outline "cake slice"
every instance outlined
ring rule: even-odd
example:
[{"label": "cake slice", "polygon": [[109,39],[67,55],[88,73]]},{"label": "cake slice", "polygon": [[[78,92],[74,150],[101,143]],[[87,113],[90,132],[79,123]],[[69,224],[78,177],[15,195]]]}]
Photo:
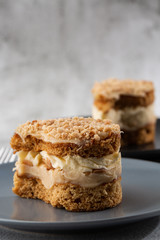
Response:
[{"label": "cake slice", "polygon": [[92,91],[94,98],[93,110],[92,114],[93,118],[98,119],[111,119],[115,123],[119,124],[121,129],[125,133],[122,136],[122,145],[127,145],[136,144],[136,145],[148,143],[154,141],[155,134],[155,130],[156,118],[154,112],[154,87],[152,82],[148,81],[121,80],[114,79],[110,79],[99,83],[95,83]]},{"label": "cake slice", "polygon": [[13,192],[21,197],[30,198],[37,198],[49,203],[55,207],[62,208],[71,211],[93,211],[113,207],[120,203],[122,199],[121,178],[121,156],[119,152],[120,144],[120,129],[118,125],[112,123],[108,120],[97,120],[90,118],[81,118],[76,117],[68,118],[27,122],[17,128],[15,133],[12,138],[10,144],[16,154],[17,151],[18,157],[15,168]]}]

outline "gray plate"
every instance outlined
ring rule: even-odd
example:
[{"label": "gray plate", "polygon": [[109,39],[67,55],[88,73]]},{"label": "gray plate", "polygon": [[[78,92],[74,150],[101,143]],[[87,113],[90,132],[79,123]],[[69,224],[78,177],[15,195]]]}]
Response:
[{"label": "gray plate", "polygon": [[63,209],[57,209],[39,200],[23,199],[13,194],[11,189],[12,187],[12,181],[13,171],[12,173],[13,164],[7,164],[0,166],[0,180],[1,184],[0,193],[0,224],[10,227],[18,229],[37,231],[55,231],[79,229],[100,227],[104,227],[122,224],[160,215],[160,164],[152,162],[125,158],[127,159],[122,159],[123,169],[122,181],[123,193],[123,200],[121,204],[115,208],[102,211],[92,212],[82,212],[78,213],[72,212],[68,212]]}]

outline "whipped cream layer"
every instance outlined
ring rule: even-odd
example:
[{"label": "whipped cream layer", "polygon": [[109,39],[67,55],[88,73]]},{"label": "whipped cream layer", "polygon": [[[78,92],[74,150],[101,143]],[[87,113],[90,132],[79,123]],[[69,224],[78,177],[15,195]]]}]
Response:
[{"label": "whipped cream layer", "polygon": [[110,109],[107,113],[104,113],[95,106],[93,106],[92,113],[93,118],[98,119],[105,119],[107,118],[111,120],[115,123],[119,124],[121,129],[132,131],[136,130],[148,124],[155,123],[156,118],[154,112],[154,106],[152,103],[150,106],[144,107],[140,106],[135,108],[130,108],[128,107],[121,110]]},{"label": "whipped cream layer", "polygon": [[39,178],[47,189],[50,189],[54,184],[63,183],[70,183],[78,185],[85,187],[95,187],[103,183],[108,183],[119,178],[121,175],[121,157],[120,153],[115,153],[105,156],[101,158],[83,158],[77,155],[71,156],[68,155],[63,158],[48,154],[45,150],[38,153],[31,151],[30,152],[20,151],[18,154],[18,160],[16,163],[16,169],[19,176],[25,176]]}]

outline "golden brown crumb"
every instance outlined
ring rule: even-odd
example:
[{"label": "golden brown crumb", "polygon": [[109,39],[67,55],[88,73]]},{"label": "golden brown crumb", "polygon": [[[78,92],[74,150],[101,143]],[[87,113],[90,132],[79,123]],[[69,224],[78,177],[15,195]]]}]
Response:
[{"label": "golden brown crumb", "polygon": [[14,134],[12,138],[10,143],[12,148],[14,149],[14,153],[21,150],[28,151],[45,151],[56,156],[62,157],[66,155],[78,155],[84,158],[91,157],[101,157],[119,151],[120,145],[120,133],[118,134],[114,134],[112,133],[110,137],[103,140],[86,142],[81,144],[69,143],[68,142],[64,143],[56,143],[44,142],[43,140],[35,139],[37,138],[31,136],[27,136],[23,142],[22,140],[18,134]]},{"label": "golden brown crumb", "polygon": [[47,120],[37,120],[30,122],[26,122],[25,124],[21,125],[16,129],[16,133],[24,140],[27,136],[32,136],[45,141],[54,143],[57,142],[69,142],[74,143],[86,141],[97,141],[102,140],[109,137],[112,133],[119,134],[120,130],[119,125],[115,124],[114,124],[109,120],[96,120],[92,118],[75,117],[73,118],[67,118]]},{"label": "golden brown crumb", "polygon": [[99,83],[97,82],[96,82],[92,90],[92,92],[94,96],[95,99],[103,98],[104,99],[119,99],[120,95],[139,96],[145,96],[147,92],[153,91],[154,89],[153,83],[151,81],[147,81],[141,80],[142,81],[128,80],[109,79]]},{"label": "golden brown crumb", "polygon": [[42,183],[40,179],[35,178],[19,177],[15,171],[14,178],[14,185],[13,192],[18,195],[22,197],[29,198],[37,198],[51,204],[52,206],[60,208],[64,208],[69,211],[91,211],[102,210],[106,208],[110,208],[115,206],[119,204],[122,200],[122,196],[121,179],[116,180],[109,183],[103,184],[94,188],[86,188],[76,185],[68,183],[66,184],[56,184],[50,189],[46,189]]}]

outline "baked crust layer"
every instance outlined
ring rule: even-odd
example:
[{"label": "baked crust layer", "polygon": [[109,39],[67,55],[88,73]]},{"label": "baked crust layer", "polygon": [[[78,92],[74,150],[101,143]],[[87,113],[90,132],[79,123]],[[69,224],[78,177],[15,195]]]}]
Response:
[{"label": "baked crust layer", "polygon": [[94,100],[94,105],[100,110],[104,112],[102,113],[106,113],[112,108],[116,110],[123,109],[127,107],[135,108],[138,107],[143,106],[141,107],[146,107],[153,103],[154,101],[154,91],[152,90],[153,91],[146,92],[144,96],[134,96],[121,94],[119,98],[120,99],[111,98],[113,99],[106,99],[102,96],[97,99]]},{"label": "baked crust layer", "polygon": [[154,86],[152,82],[150,81],[141,80],[137,81],[129,79],[123,80],[116,79],[114,78],[110,78],[112,79],[105,80],[101,82],[96,82],[93,87],[92,92],[95,98],[97,99],[102,96],[106,99],[118,98],[120,94],[135,96],[142,96],[146,94],[144,93],[154,90]]},{"label": "baked crust layer", "polygon": [[55,143],[45,142],[32,136],[28,136],[26,137],[24,142],[18,134],[14,134],[14,135],[11,140],[10,144],[11,146],[14,150],[14,152],[17,152],[21,150],[27,151],[31,151],[32,150],[37,152],[40,151],[45,151],[49,154],[52,154],[56,156],[60,156],[62,157],[68,155],[78,155],[84,158],[91,157],[101,157],[118,151],[120,146],[120,138],[121,138],[120,134],[112,132],[110,136],[108,136],[108,138],[101,140],[87,141],[80,145],[73,143],[67,143],[69,142],[61,143]]},{"label": "baked crust layer", "polygon": [[121,130],[125,133],[122,134],[121,144],[122,146],[133,145],[139,145],[149,143],[154,141],[155,135],[155,129],[156,125],[155,123],[153,124],[149,124],[145,126],[144,127],[134,131]]},{"label": "baked crust layer", "polygon": [[58,156],[72,155],[76,154],[85,157],[100,157],[114,152],[119,150],[120,144],[120,128],[118,124],[113,124],[109,119],[102,120],[98,119],[96,120],[92,118],[75,117],[73,118],[69,118],[46,120],[36,120],[31,122],[27,122],[17,128],[16,132],[12,138],[10,143],[15,153],[16,152],[21,150],[28,151],[32,150],[37,151],[46,151],[50,154]]},{"label": "baked crust layer", "polygon": [[15,171],[14,178],[14,183],[13,192],[18,195],[25,198],[31,198],[35,199],[37,198],[42,200],[47,203],[50,203],[53,207],[64,208],[69,211],[93,211],[102,210],[108,208],[114,207],[119,204],[122,200],[121,178],[110,183],[101,185],[94,188],[86,188],[68,183],[66,184],[58,184],[54,185],[51,189],[46,189],[39,179],[35,178],[19,177]]},{"label": "baked crust layer", "polygon": [[64,118],[45,120],[35,120],[31,122],[25,122],[27,123],[21,125],[16,129],[16,133],[24,140],[28,135],[30,135],[47,142],[53,142],[51,143],[59,142],[82,143],[86,141],[90,142],[91,141],[103,140],[104,139],[108,137],[113,133],[117,134],[120,133],[120,129],[118,125],[117,124],[113,124],[109,119],[101,120],[100,119],[96,120],[92,118],[76,117],[72,117],[74,118]]}]

